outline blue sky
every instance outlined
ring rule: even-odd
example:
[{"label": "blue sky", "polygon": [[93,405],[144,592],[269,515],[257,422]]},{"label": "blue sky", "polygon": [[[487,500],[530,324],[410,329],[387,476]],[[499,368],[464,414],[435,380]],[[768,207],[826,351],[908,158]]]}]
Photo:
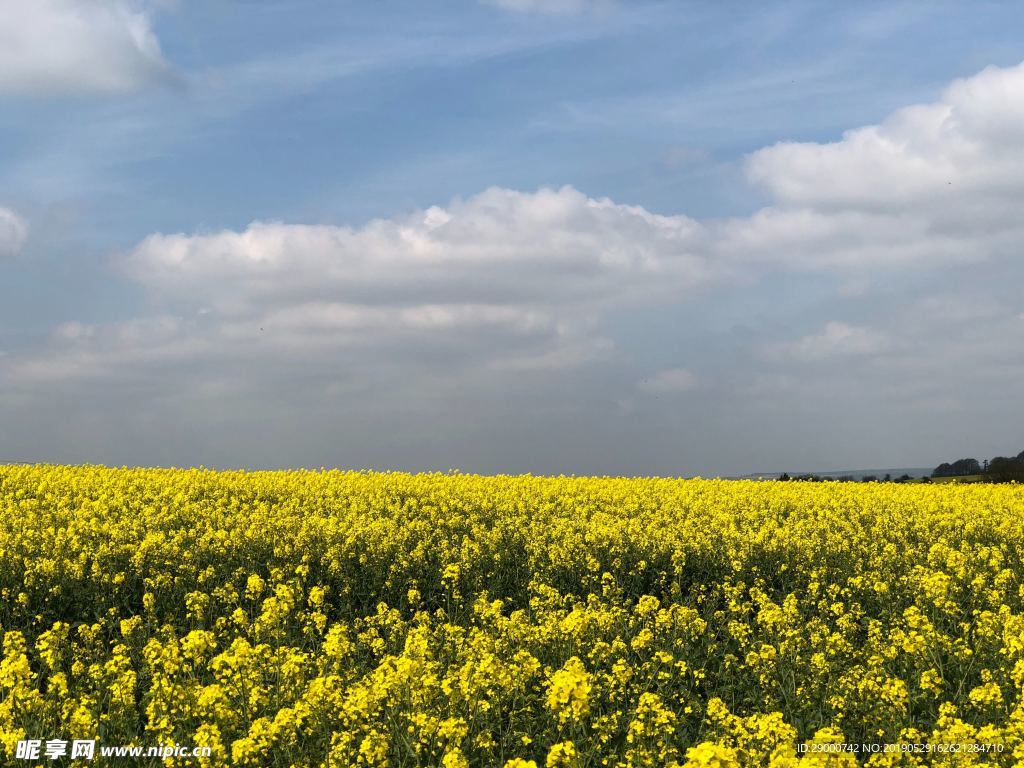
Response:
[{"label": "blue sky", "polygon": [[636,474],[733,474],[758,470],[920,465],[1021,451],[1022,418],[1004,407],[1024,373],[1020,208],[1024,151],[1024,23],[1013,3],[693,3],[610,0],[508,0],[423,3],[0,1],[0,453],[11,460],[234,466],[319,466]]}]

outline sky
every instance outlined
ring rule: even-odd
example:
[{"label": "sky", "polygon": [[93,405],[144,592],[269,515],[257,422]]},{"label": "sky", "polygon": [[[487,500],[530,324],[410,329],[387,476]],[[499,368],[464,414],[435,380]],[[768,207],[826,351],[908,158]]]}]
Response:
[{"label": "sky", "polygon": [[932,465],[966,456],[1016,455],[1024,447],[1024,224],[1024,17],[1013,2],[693,2],[649,0],[471,0],[424,2],[304,0],[0,0],[0,461],[227,467],[333,467],[497,473],[702,476]]}]

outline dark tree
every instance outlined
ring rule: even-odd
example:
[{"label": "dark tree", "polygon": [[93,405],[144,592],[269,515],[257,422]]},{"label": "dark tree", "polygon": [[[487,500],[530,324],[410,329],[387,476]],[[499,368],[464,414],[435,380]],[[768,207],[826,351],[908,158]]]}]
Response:
[{"label": "dark tree", "polygon": [[981,474],[981,465],[975,458],[965,458],[956,461],[952,465],[953,474],[956,476],[961,476]]},{"label": "dark tree", "polygon": [[964,458],[951,463],[942,463],[932,471],[932,477],[955,477],[979,474],[982,472],[982,467],[976,459],[970,458]]},{"label": "dark tree", "polygon": [[987,463],[985,477],[988,481],[996,483],[1017,482],[1024,482],[1024,460],[1014,457],[996,457]]}]

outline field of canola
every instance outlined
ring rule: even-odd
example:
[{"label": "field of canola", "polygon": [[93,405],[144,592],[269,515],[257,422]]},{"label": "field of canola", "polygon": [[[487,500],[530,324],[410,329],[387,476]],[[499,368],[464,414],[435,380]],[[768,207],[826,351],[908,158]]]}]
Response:
[{"label": "field of canola", "polygon": [[[748,482],[744,481],[510,477],[338,472],[235,472],[0,466],[0,764],[15,765],[15,743],[27,738],[97,738],[108,744],[209,744],[212,758],[168,760],[175,765],[287,766],[504,766],[508,768],[617,766],[1016,765],[1024,756],[1024,489],[1019,486]],[[1001,752],[834,754],[815,746],[840,743],[999,744]]]}]

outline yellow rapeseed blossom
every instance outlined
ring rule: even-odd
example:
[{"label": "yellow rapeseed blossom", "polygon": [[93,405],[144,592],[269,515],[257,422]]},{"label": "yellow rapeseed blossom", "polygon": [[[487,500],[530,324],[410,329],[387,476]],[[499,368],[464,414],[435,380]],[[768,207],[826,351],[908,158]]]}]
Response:
[{"label": "yellow rapeseed blossom", "polygon": [[589,696],[591,688],[591,678],[579,657],[571,657],[563,667],[552,675],[548,690],[548,705],[552,712],[557,715],[559,722],[578,721],[589,713]]},{"label": "yellow rapeseed blossom", "polygon": [[[18,743],[28,739],[98,739],[105,744],[184,744],[210,747],[210,756],[167,758],[165,765],[194,767],[395,768],[584,768],[807,768],[867,765],[1024,765],[1024,490],[1021,486],[823,483],[419,474],[325,471],[239,472],[18,465],[0,468],[0,765],[17,765]],[[938,745],[961,745],[956,752],[924,751]]]}]

